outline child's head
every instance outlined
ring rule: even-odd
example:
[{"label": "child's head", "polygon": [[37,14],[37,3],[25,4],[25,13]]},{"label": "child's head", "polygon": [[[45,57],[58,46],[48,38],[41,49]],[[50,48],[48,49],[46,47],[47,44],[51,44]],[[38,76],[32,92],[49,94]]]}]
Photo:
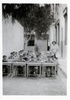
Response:
[{"label": "child's head", "polygon": [[10,54],[13,58],[13,52],[12,52]]},{"label": "child's head", "polygon": [[33,62],[34,60],[34,56],[32,54],[31,59]]},{"label": "child's head", "polygon": [[5,55],[3,55],[3,61],[7,61],[7,56]]}]

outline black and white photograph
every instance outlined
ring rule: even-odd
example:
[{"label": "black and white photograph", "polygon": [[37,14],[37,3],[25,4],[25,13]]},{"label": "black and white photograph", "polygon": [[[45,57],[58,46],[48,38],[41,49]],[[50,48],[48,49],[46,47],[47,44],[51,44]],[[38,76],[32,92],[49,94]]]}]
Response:
[{"label": "black and white photograph", "polygon": [[2,83],[3,87],[2,88],[3,92],[2,95],[21,95],[23,96],[28,95],[33,96],[31,95],[35,95],[42,96],[40,95],[47,96],[60,96],[66,96],[67,94],[67,51],[68,43],[67,39],[68,33],[68,8],[67,4],[57,3],[2,3]]}]

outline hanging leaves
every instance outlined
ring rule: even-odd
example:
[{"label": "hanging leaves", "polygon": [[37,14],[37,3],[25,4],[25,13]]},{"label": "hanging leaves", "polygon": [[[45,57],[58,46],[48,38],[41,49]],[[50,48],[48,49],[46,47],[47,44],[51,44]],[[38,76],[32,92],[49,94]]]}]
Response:
[{"label": "hanging leaves", "polygon": [[[2,9],[3,15],[6,19],[10,14],[12,16],[12,20],[16,20],[15,19],[19,21],[22,26],[23,26],[25,31],[27,32],[31,32],[32,30],[35,31],[37,37],[39,38],[43,37],[47,38],[46,33],[49,29],[50,26],[54,19],[53,18],[53,14],[51,13],[51,9],[50,4],[45,4],[45,5],[40,7],[39,4],[7,4],[3,3],[2,5]],[[44,35],[42,34],[45,33]]]}]

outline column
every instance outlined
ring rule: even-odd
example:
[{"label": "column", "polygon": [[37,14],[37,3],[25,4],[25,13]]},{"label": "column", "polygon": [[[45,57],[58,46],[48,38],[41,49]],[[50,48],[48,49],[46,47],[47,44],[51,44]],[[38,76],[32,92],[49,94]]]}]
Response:
[{"label": "column", "polygon": [[26,73],[26,67],[27,67],[25,64],[24,68],[25,72],[25,78],[26,76],[27,71]]}]

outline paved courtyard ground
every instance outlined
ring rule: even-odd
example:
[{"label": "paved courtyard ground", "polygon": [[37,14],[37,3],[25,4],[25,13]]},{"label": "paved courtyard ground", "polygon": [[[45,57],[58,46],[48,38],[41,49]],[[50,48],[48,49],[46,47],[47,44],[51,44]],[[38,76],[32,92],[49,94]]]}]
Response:
[{"label": "paved courtyard ground", "polygon": [[8,77],[3,77],[3,94],[6,95],[66,95],[67,94],[66,91],[67,91],[66,88],[67,87],[66,84],[67,79],[66,78],[63,74],[61,70],[59,68],[59,72],[57,76],[56,77],[52,77],[48,78],[47,77],[43,78],[38,78],[34,77],[36,78],[31,78],[17,77],[12,77],[14,78]]}]

